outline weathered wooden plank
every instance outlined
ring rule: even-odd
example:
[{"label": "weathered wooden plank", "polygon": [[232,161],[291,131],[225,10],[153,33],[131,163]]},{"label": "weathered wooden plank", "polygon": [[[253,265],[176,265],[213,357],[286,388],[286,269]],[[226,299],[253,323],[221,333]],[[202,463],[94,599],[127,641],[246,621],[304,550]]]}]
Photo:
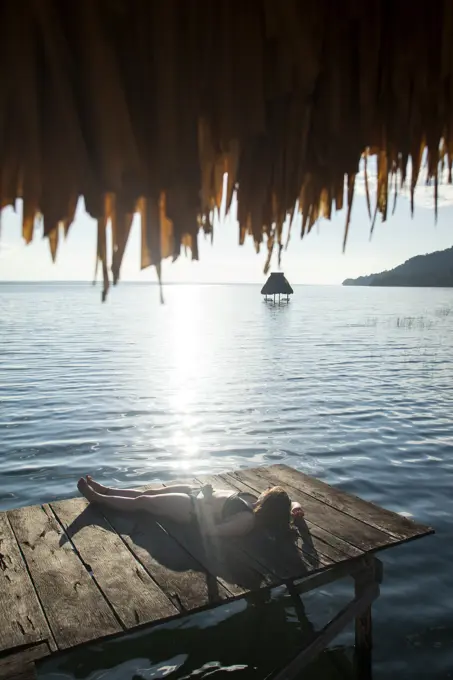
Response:
[{"label": "weathered wooden plank", "polygon": [[180,612],[163,592],[149,574],[135,558],[124,542],[97,508],[82,498],[51,503],[52,508],[83,561],[86,565],[125,628],[128,629],[138,625],[175,616]]},{"label": "weathered wooden plank", "polygon": [[25,648],[19,651],[0,658],[0,680],[27,680],[36,678],[35,669],[35,664],[34,662],[47,656],[52,652],[47,642],[41,642]]},{"label": "weathered wooden plank", "polygon": [[51,648],[48,641],[41,641],[39,642],[30,644],[20,648],[14,648],[12,651],[0,656],[0,666],[2,669],[9,664],[15,664],[19,663],[24,664],[36,661],[48,656],[54,651],[56,651],[56,648]]},{"label": "weathered wooden plank", "polygon": [[[294,488],[279,482],[281,486],[287,490],[293,500],[298,502],[302,505],[307,520],[356,547],[363,551],[369,551],[381,549],[395,543],[395,539],[388,534],[357,520]],[[264,476],[258,469],[254,471],[246,470],[234,472],[233,476],[263,491],[273,484],[272,477]]]},{"label": "weathered wooden plank", "polygon": [[304,521],[310,536],[315,544],[321,555],[327,556],[332,562],[337,563],[346,559],[348,560],[363,556],[366,551],[348,543],[340,537],[333,534],[330,531],[316,525],[306,519]]},{"label": "weathered wooden plank", "polygon": [[[179,609],[188,611],[216,604],[212,600],[206,570],[182,546],[147,514],[137,514],[125,516],[113,511],[102,509],[102,511],[138,560],[159,586]],[[219,599],[223,600],[229,598],[229,593],[220,586],[219,591]]]},{"label": "weathered wooden plank", "polygon": [[69,543],[66,542],[64,532],[48,506],[32,506],[10,511],[7,514],[21,549],[56,642],[61,650],[90,640],[119,632],[122,628],[96,584]]},{"label": "weathered wooden plank", "polygon": [[8,668],[2,669],[0,664],[0,680],[36,680],[37,677],[35,665],[34,663],[27,663],[25,664],[16,664]]},{"label": "weathered wooden plank", "polygon": [[193,558],[198,563],[202,566],[208,576],[208,585],[210,592],[210,600],[213,602],[231,598],[237,596],[246,594],[249,589],[246,584],[241,584],[241,578],[236,579],[232,573],[228,565],[219,562],[216,558],[207,541],[204,541],[196,526],[192,525],[184,525],[167,520],[161,519],[160,523],[167,533],[185,549]]},{"label": "weathered wooden plank", "polygon": [[354,577],[359,571],[363,569],[366,562],[366,557],[337,564],[331,568],[312,574],[301,580],[293,582],[293,591],[299,595],[329,584],[335,581],[349,576]]},{"label": "weathered wooden plank", "polygon": [[356,496],[342,491],[315,478],[309,476],[286,465],[279,464],[263,468],[258,468],[257,471],[261,470],[261,474],[274,483],[282,483],[290,487],[301,491],[334,508],[392,536],[397,539],[404,540],[433,533],[432,528],[416,523],[407,518],[362,499]]},{"label": "weathered wooden plank", "polygon": [[[307,560],[312,554],[318,561],[320,566],[327,566],[335,564],[364,555],[364,551],[352,546],[341,539],[335,536],[328,531],[311,523],[306,517],[303,522],[299,522],[298,527],[302,539],[301,548]],[[259,495],[265,489],[262,483],[259,488],[251,486],[251,482],[248,479],[246,484],[232,473],[229,473],[220,475],[221,480],[242,491],[252,491],[255,495]],[[317,567],[316,562],[311,563],[313,567]]]},{"label": "weathered wooden plank", "polygon": [[50,631],[15,537],[9,524],[6,513],[0,513],[0,653],[27,644],[48,640],[54,644]]}]

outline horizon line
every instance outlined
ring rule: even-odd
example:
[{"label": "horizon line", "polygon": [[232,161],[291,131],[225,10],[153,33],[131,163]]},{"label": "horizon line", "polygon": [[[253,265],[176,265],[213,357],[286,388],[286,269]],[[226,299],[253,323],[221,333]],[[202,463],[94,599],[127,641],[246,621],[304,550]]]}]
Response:
[{"label": "horizon line", "polygon": [[[154,286],[185,285],[189,285],[193,286],[198,285],[202,286],[207,285],[236,286],[234,285],[262,286],[264,282],[230,281],[231,282],[223,281],[164,281],[161,283],[154,281],[126,280],[124,281],[119,281],[117,285],[111,284],[111,288],[117,288],[128,284],[148,286]],[[56,280],[49,280],[45,279],[35,280],[23,280],[19,279],[15,280],[0,280],[0,285],[7,285],[22,284],[26,285],[41,284],[59,285],[63,284],[67,285],[76,284],[82,285],[83,284],[93,287],[102,286],[102,281],[92,282],[94,281],[80,279]],[[290,285],[301,286],[341,286],[341,283],[293,283]]]}]

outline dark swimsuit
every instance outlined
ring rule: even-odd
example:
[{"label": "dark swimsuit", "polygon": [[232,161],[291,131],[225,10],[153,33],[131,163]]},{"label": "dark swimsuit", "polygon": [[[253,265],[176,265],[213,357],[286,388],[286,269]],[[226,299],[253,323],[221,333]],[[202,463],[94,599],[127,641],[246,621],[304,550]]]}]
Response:
[{"label": "dark swimsuit", "polygon": [[252,508],[239,491],[227,498],[223,506],[222,513],[222,521],[229,519],[233,516],[240,513],[245,512],[253,512]]},{"label": "dark swimsuit", "polygon": [[[240,492],[236,492],[226,499],[222,509],[221,520],[225,521],[238,514],[244,512],[253,512],[253,508],[251,506],[243,496],[249,496],[249,494],[243,494]],[[192,521],[197,522],[197,509],[195,501],[201,489],[199,488],[194,488],[189,495],[192,505]],[[251,493],[249,498],[253,499],[253,495]]]}]

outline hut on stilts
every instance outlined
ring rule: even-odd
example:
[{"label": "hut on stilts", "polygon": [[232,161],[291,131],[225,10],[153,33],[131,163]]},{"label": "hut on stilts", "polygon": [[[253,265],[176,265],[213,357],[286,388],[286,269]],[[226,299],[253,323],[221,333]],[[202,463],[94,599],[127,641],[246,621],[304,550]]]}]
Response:
[{"label": "hut on stilts", "polygon": [[261,290],[261,294],[265,296],[265,301],[267,301],[273,297],[273,302],[276,303],[276,297],[278,294],[278,301],[281,302],[281,297],[284,296],[286,302],[289,302],[289,297],[294,292],[291,286],[282,272],[272,272]]}]

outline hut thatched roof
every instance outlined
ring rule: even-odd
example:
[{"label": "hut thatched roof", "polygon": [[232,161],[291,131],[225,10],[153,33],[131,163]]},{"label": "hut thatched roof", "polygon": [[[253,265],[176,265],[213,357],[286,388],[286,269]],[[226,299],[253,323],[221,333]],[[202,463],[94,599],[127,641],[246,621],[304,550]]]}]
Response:
[{"label": "hut thatched roof", "polygon": [[272,272],[264,285],[261,290],[261,294],[266,295],[272,295],[277,294],[286,295],[290,295],[294,292],[291,286],[282,272]]},{"label": "hut thatched roof", "polygon": [[[270,254],[275,244],[281,249],[282,222],[297,202],[303,214],[302,234],[309,230],[317,219],[343,207],[346,180],[347,234],[357,170],[362,155],[377,154],[378,179],[377,204],[370,207],[370,216],[387,217],[389,186],[397,172],[403,182],[411,158],[410,189],[415,187],[423,151],[427,147],[427,174],[437,182],[438,162],[445,158],[450,180],[453,148],[453,3],[449,0],[345,0],[128,0],[4,0],[0,5],[1,40],[0,155],[0,207],[23,197],[23,235],[27,243],[32,239],[36,214],[42,214],[53,257],[57,250],[60,224],[68,231],[79,195],[84,195],[87,211],[99,221],[97,248],[107,289],[110,270],[117,281],[134,211],[142,213],[142,267],[160,263],[162,257],[179,256],[181,244],[189,246],[195,259],[199,226],[210,232],[210,212],[220,205],[224,172],[228,172],[227,207],[237,186],[240,244],[249,232],[258,246],[266,234]],[[112,220],[112,252],[107,253],[106,224]]]}]

